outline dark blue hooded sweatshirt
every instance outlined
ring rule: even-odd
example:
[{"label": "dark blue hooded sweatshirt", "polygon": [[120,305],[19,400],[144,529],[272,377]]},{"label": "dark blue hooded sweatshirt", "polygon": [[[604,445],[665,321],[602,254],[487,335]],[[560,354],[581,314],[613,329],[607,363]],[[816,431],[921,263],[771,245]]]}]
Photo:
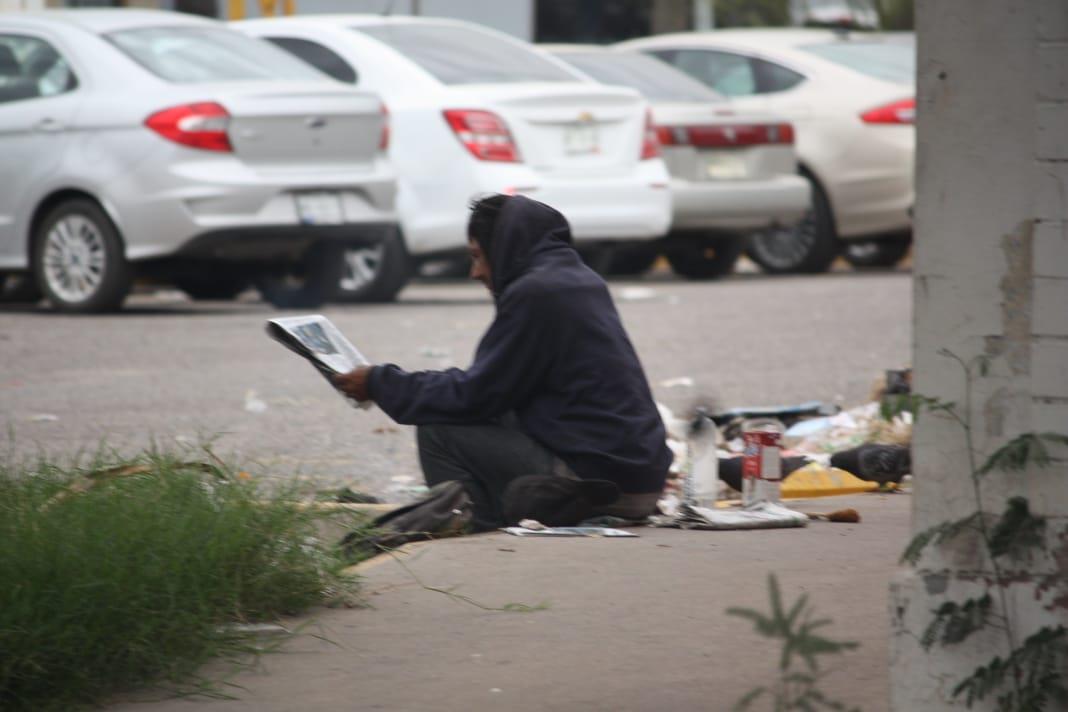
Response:
[{"label": "dark blue hooded sweatshirt", "polygon": [[572,247],[568,221],[553,208],[518,195],[506,201],[495,222],[489,256],[497,316],[479,343],[473,364],[466,370],[406,372],[394,365],[374,366],[368,382],[372,399],[397,422],[416,425],[484,423],[513,410],[523,431],[563,460],[580,477],[614,480],[624,493],[648,493],[662,490],[672,456],[665,443],[665,432],[642,369],[603,280],[585,265]]}]

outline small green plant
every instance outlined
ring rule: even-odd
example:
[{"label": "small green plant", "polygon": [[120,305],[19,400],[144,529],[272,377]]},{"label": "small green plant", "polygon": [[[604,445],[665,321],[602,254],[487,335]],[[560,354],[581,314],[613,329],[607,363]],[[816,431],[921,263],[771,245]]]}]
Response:
[{"label": "small green plant", "polygon": [[[173,454],[150,452],[134,458],[62,465],[46,460],[21,464],[0,456],[0,668],[0,708],[7,710],[67,710],[101,701],[113,693],[147,684],[168,684],[183,689],[196,688],[195,669],[213,656],[236,658],[262,649],[239,624],[269,621],[351,593],[356,583],[341,572],[347,564],[333,546],[317,539],[317,511],[293,506],[294,491],[261,492],[247,475],[217,460],[205,464],[184,462]],[[201,684],[199,690],[211,692],[213,686]]]},{"label": "small green plant", "polygon": [[[989,359],[983,356],[968,362],[946,349],[938,353],[959,363],[965,378],[965,399],[962,409],[953,403],[914,394],[884,401],[883,414],[887,418],[902,410],[943,414],[956,422],[964,433],[975,511],[959,519],[937,524],[917,534],[904,550],[901,560],[915,566],[926,549],[949,541],[966,532],[974,532],[983,543],[994,576],[983,580],[987,590],[982,596],[944,603],[933,612],[934,618],[919,641],[926,651],[936,644],[943,646],[958,645],[988,627],[1002,631],[1010,654],[1003,660],[999,655],[978,668],[953,688],[952,698],[962,698],[968,708],[993,695],[999,712],[1042,712],[1050,702],[1068,703],[1068,630],[1063,626],[1044,626],[1020,643],[1008,602],[1007,589],[1014,579],[1006,565],[1028,560],[1034,554],[1045,553],[1047,521],[1031,512],[1027,498],[1016,496],[1009,499],[1002,514],[995,516],[984,509],[982,485],[985,477],[995,472],[1021,472],[1030,466],[1047,467],[1062,461],[1049,453],[1048,445],[1068,445],[1068,436],[1050,432],[1021,434],[995,451],[980,465],[971,420],[974,379],[988,375]],[[1066,586],[1062,575],[1041,576],[1037,589]]]},{"label": "small green plant", "polygon": [[771,695],[775,712],[827,710],[848,710],[844,704],[827,698],[817,687],[825,674],[819,668],[819,657],[857,648],[859,643],[848,641],[833,641],[814,632],[830,624],[831,619],[813,619],[813,611],[808,604],[807,594],[802,594],[788,609],[784,606],[777,578],[770,573],[768,584],[771,609],[770,616],[750,608],[731,607],[727,609],[727,614],[747,619],[753,623],[756,631],[763,636],[781,641],[782,648],[779,660],[779,679],[773,687],[761,686],[750,691],[736,703],[734,710],[745,710],[765,695]]}]

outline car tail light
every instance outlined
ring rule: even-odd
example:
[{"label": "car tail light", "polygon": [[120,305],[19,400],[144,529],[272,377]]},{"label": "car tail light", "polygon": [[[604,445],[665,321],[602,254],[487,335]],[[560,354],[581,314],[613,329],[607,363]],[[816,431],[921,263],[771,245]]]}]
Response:
[{"label": "car tail light", "polygon": [[643,128],[643,134],[640,160],[645,160],[659,157],[661,155],[660,148],[660,142],[658,134],[658,129],[653,123],[651,111],[647,110]]},{"label": "car tail light", "polygon": [[201,102],[171,107],[152,114],[144,121],[145,125],[168,140],[190,147],[210,151],[229,152],[233,151],[227,132],[231,117],[224,107],[214,102]]},{"label": "car tail light", "polygon": [[443,112],[447,122],[464,146],[479,160],[506,162],[521,162],[518,149],[507,126],[501,118],[492,112],[481,110],[454,109]]},{"label": "car tail light", "polygon": [[866,124],[913,124],[915,117],[915,98],[909,98],[881,106],[862,113],[860,117]]},{"label": "car tail light", "polygon": [[667,146],[724,147],[782,144],[788,145],[794,143],[794,131],[791,124],[754,124],[657,127],[657,135],[661,144]]},{"label": "car tail light", "polygon": [[382,103],[380,112],[382,117],[382,124],[378,149],[384,153],[388,148],[391,136],[390,123],[390,113],[386,105]]}]

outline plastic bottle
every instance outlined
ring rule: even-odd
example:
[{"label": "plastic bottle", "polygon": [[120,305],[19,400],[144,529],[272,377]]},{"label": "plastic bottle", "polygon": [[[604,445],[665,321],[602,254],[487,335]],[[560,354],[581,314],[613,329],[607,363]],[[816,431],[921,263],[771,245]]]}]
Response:
[{"label": "plastic bottle", "polygon": [[719,494],[718,461],[717,449],[719,432],[715,423],[704,414],[700,414],[692,424],[689,440],[690,460],[690,470],[686,495],[688,501],[696,506],[713,508]]}]

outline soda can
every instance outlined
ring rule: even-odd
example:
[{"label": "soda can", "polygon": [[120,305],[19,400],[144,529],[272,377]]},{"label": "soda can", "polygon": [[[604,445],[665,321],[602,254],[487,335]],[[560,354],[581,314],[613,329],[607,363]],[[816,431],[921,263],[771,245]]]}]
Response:
[{"label": "soda can", "polygon": [[743,482],[743,506],[749,506],[761,502],[772,502],[776,503],[780,501],[781,469],[781,446],[784,428],[781,423],[774,419],[755,419],[746,421],[742,424],[743,454],[742,470]]}]

